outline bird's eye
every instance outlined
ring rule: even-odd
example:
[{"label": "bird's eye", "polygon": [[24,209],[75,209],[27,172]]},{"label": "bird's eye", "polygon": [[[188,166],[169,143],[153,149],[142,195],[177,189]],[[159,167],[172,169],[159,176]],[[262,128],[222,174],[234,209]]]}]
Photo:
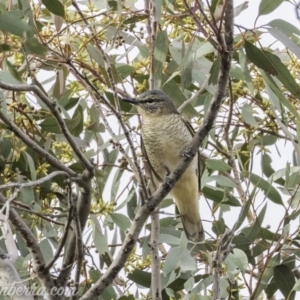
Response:
[{"label": "bird's eye", "polygon": [[148,101],[147,99],[147,103],[151,103],[150,104],[154,102],[154,100],[153,99],[149,99]]}]

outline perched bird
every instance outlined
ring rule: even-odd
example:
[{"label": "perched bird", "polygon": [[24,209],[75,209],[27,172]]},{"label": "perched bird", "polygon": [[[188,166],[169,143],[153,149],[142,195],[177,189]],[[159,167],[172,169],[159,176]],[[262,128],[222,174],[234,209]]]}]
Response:
[{"label": "perched bird", "polygon": [[[177,110],[171,98],[161,91],[157,90],[150,90],[140,95],[136,98],[125,98],[123,100],[137,106],[137,110],[142,117],[142,149],[145,156],[149,163],[152,172],[156,180],[161,182],[166,175],[173,171],[181,159],[192,139],[194,132],[190,124],[184,120]],[[192,241],[197,242],[204,240],[204,233],[199,211],[200,169],[200,158],[198,153],[182,176],[172,189],[171,194],[175,201],[182,219],[183,225],[187,238]]]}]

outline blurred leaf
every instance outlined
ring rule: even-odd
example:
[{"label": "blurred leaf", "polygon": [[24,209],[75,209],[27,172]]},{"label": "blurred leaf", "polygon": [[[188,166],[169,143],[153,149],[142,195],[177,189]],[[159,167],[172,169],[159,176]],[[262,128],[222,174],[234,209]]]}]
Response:
[{"label": "blurred leaf", "polygon": [[52,259],[53,255],[53,251],[51,245],[52,244],[50,244],[48,239],[43,239],[39,244],[40,248],[41,246],[41,251],[43,254],[45,261],[50,261]]},{"label": "blurred leaf", "polygon": [[124,24],[129,24],[133,23],[134,24],[147,18],[147,16],[145,15],[140,15],[142,16],[137,16],[131,17],[127,19],[122,23]]},{"label": "blurred leaf", "polygon": [[[220,189],[207,185],[202,189],[202,191],[205,197],[218,203],[223,203],[224,195],[224,191],[223,193]],[[241,206],[240,202],[233,196],[229,196],[226,202],[228,205],[235,206]]]},{"label": "blurred leaf", "polygon": [[264,269],[262,277],[258,287],[256,290],[256,292],[253,296],[253,299],[257,299],[257,298],[261,293],[266,286],[273,275],[274,271],[274,267],[279,264],[280,260],[280,256],[278,254],[274,256],[270,259],[270,260],[267,267]]},{"label": "blurred leaf", "polygon": [[[283,94],[270,75],[265,73],[262,71],[261,73],[265,82],[279,99],[282,104],[296,117],[298,121],[300,121],[300,117],[297,111],[293,105],[287,99]],[[272,97],[271,100],[273,100]]]},{"label": "blurred leaf", "polygon": [[[175,81],[174,80],[170,80],[170,81],[163,85],[162,89],[165,93],[171,97],[174,102],[176,107],[179,107],[186,99],[186,98]],[[197,115],[197,111],[195,110],[191,104],[189,104],[185,106],[182,112],[183,114],[189,118],[190,118]],[[167,77],[168,76],[163,76],[163,79],[166,79]]]},{"label": "blurred leaf", "polygon": [[277,286],[282,293],[285,297],[287,299],[291,300],[295,299],[295,292],[292,292],[295,284],[295,278],[291,270],[286,265],[282,264],[281,264],[274,267],[274,279]]},{"label": "blurred leaf", "polygon": [[81,106],[82,105],[78,105],[72,117],[72,122],[70,122],[66,120],[67,126],[69,129],[71,134],[72,134],[76,137],[77,137],[82,133],[83,129],[83,122],[84,118],[83,114],[83,110]]},{"label": "blurred leaf", "polygon": [[196,262],[194,258],[191,255],[189,251],[184,251],[181,256],[180,259],[180,267],[182,272],[191,271],[196,271],[197,269]]},{"label": "blurred leaf", "polygon": [[281,82],[287,90],[288,90],[296,97],[300,100],[300,88],[295,79],[292,75],[288,69],[281,61],[279,57],[267,51],[264,51],[265,56],[266,54],[266,59],[276,68],[277,72],[276,76]]},{"label": "blurred leaf", "polygon": [[295,282],[294,286],[292,290],[295,291],[300,291],[300,279],[298,279],[296,283]]},{"label": "blurred leaf", "polygon": [[191,86],[192,82],[192,74],[193,62],[193,58],[192,51],[193,43],[190,43],[190,44],[184,54],[184,59],[183,57],[182,63],[180,67],[182,68],[181,76],[181,80],[182,88],[188,88]]},{"label": "blurred leaf", "polygon": [[290,23],[284,20],[280,19],[276,19],[271,21],[266,25],[272,26],[270,27],[275,28],[276,28],[280,30],[280,31],[284,33],[289,37],[290,37],[294,34],[299,35],[300,37],[300,32],[299,28],[296,27]]},{"label": "blurred leaf", "polygon": [[243,3],[239,5],[234,8],[234,16],[237,17],[240,13],[248,8],[248,6],[249,2],[247,1],[243,2]]},{"label": "blurred leaf", "polygon": [[44,57],[47,53],[48,52],[48,48],[44,45],[40,43],[38,39],[34,37],[33,37],[25,40],[24,44],[26,51],[27,52],[31,54],[32,54]]},{"label": "blurred leaf", "polygon": [[247,41],[245,41],[245,46],[246,54],[250,61],[252,62],[258,67],[273,75],[277,76],[278,75],[278,71],[276,68],[268,58],[266,55],[266,51],[262,51],[252,44]]},{"label": "blurred leaf", "polygon": [[137,284],[142,286],[145,287],[149,288],[151,285],[151,273],[135,269],[132,273],[129,273],[127,277],[131,280]]},{"label": "blurred leaf", "polygon": [[91,45],[87,45],[87,50],[92,59],[100,66],[103,67],[105,66],[103,58],[101,53],[95,46]]},{"label": "blurred leaf", "polygon": [[165,275],[171,272],[176,269],[179,265],[179,261],[181,254],[179,247],[175,247],[171,248],[166,257],[163,269],[163,274]]},{"label": "blurred leaf", "polygon": [[250,126],[257,127],[258,125],[253,115],[253,113],[251,105],[247,104],[245,104],[242,108],[242,116],[243,118]]},{"label": "blurred leaf", "polygon": [[260,255],[270,247],[271,243],[267,242],[267,241],[263,239],[259,241],[255,244],[255,245],[252,250],[253,257],[256,257]]},{"label": "blurred leaf", "polygon": [[[271,165],[272,161],[271,157],[267,153],[263,153],[262,156],[261,160],[261,164],[262,170],[265,176],[270,177],[272,176],[273,178],[272,180],[277,183],[283,185],[284,185],[284,180],[281,178],[274,178],[275,171]],[[269,181],[270,183],[270,180]]]},{"label": "blurred leaf", "polygon": [[212,181],[216,181],[218,185],[222,186],[235,188],[236,186],[235,182],[231,180],[232,179],[226,177],[222,175],[213,175],[208,177],[208,182]]},{"label": "blurred leaf", "polygon": [[121,64],[123,65],[118,65],[117,68],[118,71],[123,78],[126,78],[127,77],[135,71],[134,67],[130,66],[131,65]]},{"label": "blurred leaf", "polygon": [[219,236],[221,235],[225,232],[226,228],[225,223],[223,218],[220,218],[220,219],[214,222],[213,221],[212,231],[217,235],[215,236]]},{"label": "blurred leaf", "polygon": [[20,72],[19,72],[16,70],[14,65],[10,63],[10,61],[9,60],[5,60],[6,63],[9,71],[10,73],[17,81],[22,82],[22,80]]},{"label": "blurred leaf", "polygon": [[55,15],[57,15],[63,17],[64,17],[65,14],[64,7],[60,1],[58,0],[42,0],[42,2],[49,11]]},{"label": "blurred leaf", "polygon": [[153,72],[155,75],[155,79],[157,82],[161,82],[162,78],[163,68],[164,63],[165,63],[168,51],[169,40],[168,39],[168,35],[166,31],[160,31],[157,36],[155,43],[154,53]]},{"label": "blurred leaf", "polygon": [[275,28],[269,28],[268,30],[275,38],[281,42],[298,57],[299,60],[300,58],[300,50],[299,46],[295,43],[287,36],[281,31],[279,29]]},{"label": "blurred leaf", "polygon": [[211,85],[216,85],[218,80],[219,71],[220,63],[220,56],[218,56],[216,60],[214,60],[213,64],[210,70],[210,75],[208,83],[209,85],[213,84]]},{"label": "blurred leaf", "polygon": [[231,167],[226,163],[222,160],[214,159],[208,159],[207,161],[206,159],[206,164],[209,169],[220,171],[230,171],[231,169]]},{"label": "blurred leaf", "polygon": [[248,266],[248,260],[246,255],[242,250],[234,248],[233,253],[229,253],[225,260],[225,262],[228,266],[228,270],[231,271],[237,270],[236,269],[236,268],[240,269],[241,272],[244,273]]},{"label": "blurred leaf", "polygon": [[34,29],[33,28],[24,22],[19,19],[14,13],[13,11],[9,12],[9,11],[0,14],[0,30],[4,31],[9,32],[22,38],[23,38],[26,31],[31,31]]},{"label": "blurred leaf", "polygon": [[270,184],[264,179],[255,174],[251,173],[253,174],[250,174],[250,180],[252,183],[254,185],[258,187],[263,191],[264,191],[265,196],[275,203],[278,204],[283,205],[283,203],[280,195],[278,191]]},{"label": "blurred leaf", "polygon": [[109,215],[114,223],[124,232],[131,226],[131,222],[128,217],[122,214],[118,213],[111,213]]},{"label": "blurred leaf", "polygon": [[284,0],[261,0],[259,8],[259,15],[265,15],[270,13],[276,9]]},{"label": "blurred leaf", "polygon": [[4,43],[0,43],[0,53],[7,51],[11,51],[11,46],[8,44]]}]

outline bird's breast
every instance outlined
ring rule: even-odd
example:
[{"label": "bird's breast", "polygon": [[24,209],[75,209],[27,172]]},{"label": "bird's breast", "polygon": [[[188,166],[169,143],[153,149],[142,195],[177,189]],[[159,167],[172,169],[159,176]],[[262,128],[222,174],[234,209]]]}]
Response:
[{"label": "bird's breast", "polygon": [[[192,136],[186,125],[181,118],[181,116],[176,114],[172,114],[168,115],[165,115],[148,118],[144,118],[142,128],[142,133],[144,144],[150,163],[156,172],[163,178],[168,171],[171,172],[177,165],[182,156],[182,152],[185,150],[192,140]],[[196,160],[194,160],[191,167],[196,164]]]}]

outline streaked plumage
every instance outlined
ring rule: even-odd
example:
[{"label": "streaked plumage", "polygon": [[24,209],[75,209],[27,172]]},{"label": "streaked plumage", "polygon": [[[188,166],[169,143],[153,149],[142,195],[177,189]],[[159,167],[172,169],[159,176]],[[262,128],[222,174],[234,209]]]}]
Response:
[{"label": "streaked plumage", "polygon": [[[182,117],[176,109],[172,100],[167,95],[160,91],[152,90],[142,94],[135,99],[123,99],[126,101],[136,105],[138,110],[142,117],[142,149],[149,163],[156,180],[161,182],[166,174],[173,171],[181,159],[184,152],[191,141],[194,133],[192,128]],[[180,213],[185,231],[188,238],[193,241],[202,241],[204,238],[204,233],[200,217],[199,210],[200,170],[200,158],[198,153],[182,176],[171,191],[173,197]]]}]

